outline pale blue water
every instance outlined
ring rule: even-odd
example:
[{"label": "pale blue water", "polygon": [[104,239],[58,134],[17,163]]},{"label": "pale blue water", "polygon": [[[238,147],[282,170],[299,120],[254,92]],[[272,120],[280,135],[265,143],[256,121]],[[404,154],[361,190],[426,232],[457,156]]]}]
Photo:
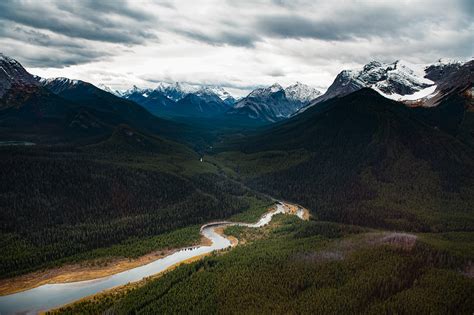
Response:
[{"label": "pale blue water", "polygon": [[[148,264],[110,276],[93,280],[56,284],[47,284],[26,291],[4,296],[0,296],[0,315],[23,313],[28,313],[35,314],[40,311],[43,311],[58,307],[114,287],[137,281],[165,270],[174,265],[191,258],[217,250],[224,249],[231,246],[231,242],[215,232],[215,228],[227,225],[241,225],[251,227],[260,227],[269,223],[275,214],[287,212],[287,208],[278,203],[276,210],[265,214],[257,223],[253,224],[222,222],[224,223],[204,225],[201,229],[201,233],[213,242],[211,246],[201,246],[183,249]],[[301,217],[300,213],[296,214]]]}]

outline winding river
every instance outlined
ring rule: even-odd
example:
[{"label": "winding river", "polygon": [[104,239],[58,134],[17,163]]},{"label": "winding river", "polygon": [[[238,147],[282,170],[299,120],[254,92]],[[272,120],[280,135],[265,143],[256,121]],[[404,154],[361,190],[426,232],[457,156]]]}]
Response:
[{"label": "winding river", "polygon": [[[161,272],[175,265],[183,262],[191,258],[195,257],[215,251],[227,248],[231,246],[230,240],[214,231],[218,228],[231,225],[237,225],[257,228],[265,225],[269,223],[274,215],[281,213],[290,213],[290,209],[282,203],[278,203],[275,210],[269,212],[262,216],[260,220],[254,224],[227,222],[217,222],[206,224],[201,227],[201,234],[211,241],[211,245],[207,246],[199,246],[188,248],[184,248],[169,255],[145,265],[131,269],[109,276],[92,280],[66,283],[48,284],[44,285],[28,290],[4,296],[0,296],[0,315],[11,314],[35,314],[41,311],[47,310],[58,307],[111,288],[138,281],[144,278]],[[303,220],[304,217],[304,210],[300,208],[294,213]]]}]

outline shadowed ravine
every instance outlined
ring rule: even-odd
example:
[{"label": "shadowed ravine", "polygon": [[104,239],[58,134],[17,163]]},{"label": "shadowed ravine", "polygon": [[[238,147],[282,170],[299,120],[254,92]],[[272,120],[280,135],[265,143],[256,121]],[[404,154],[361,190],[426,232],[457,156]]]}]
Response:
[{"label": "shadowed ravine", "polygon": [[[144,278],[164,271],[169,268],[193,258],[230,247],[232,244],[230,240],[224,236],[216,232],[216,229],[226,226],[233,225],[238,225],[256,228],[261,227],[269,223],[274,215],[282,213],[292,213],[289,207],[283,203],[278,203],[275,210],[269,212],[262,216],[260,220],[253,224],[229,222],[215,222],[206,224],[201,227],[201,234],[211,241],[211,245],[207,246],[199,246],[181,249],[169,255],[145,265],[118,273],[110,276],[91,280],[67,283],[47,284],[25,291],[0,297],[0,314],[33,313],[59,307],[87,296],[95,294],[105,290],[132,282],[138,281]],[[303,220],[305,217],[305,213],[303,209],[299,208],[294,214]]]}]

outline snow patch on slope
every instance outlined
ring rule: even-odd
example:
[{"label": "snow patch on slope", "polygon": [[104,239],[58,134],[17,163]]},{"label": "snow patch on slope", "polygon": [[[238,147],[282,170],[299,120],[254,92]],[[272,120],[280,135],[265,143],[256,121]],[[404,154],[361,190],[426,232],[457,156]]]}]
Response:
[{"label": "snow patch on slope", "polygon": [[63,86],[72,86],[76,85],[81,81],[79,80],[71,79],[64,77],[58,77],[56,78],[40,78],[39,81],[42,85],[46,85],[52,83]]},{"label": "snow patch on slope", "polygon": [[[319,103],[335,97],[342,97],[365,87],[373,89],[383,96],[390,99],[403,102],[411,102],[430,99],[438,94],[438,81],[434,82],[435,75],[428,76],[428,71],[434,65],[415,64],[402,60],[398,60],[392,63],[383,63],[375,61],[370,62],[360,69],[344,70],[340,72],[324,95],[317,98],[307,106],[299,111],[299,113]],[[446,61],[439,61],[439,66],[446,64]],[[449,61],[450,66],[454,61]]]},{"label": "snow patch on slope", "polygon": [[133,87],[127,90],[122,92],[118,91],[119,94],[120,92],[120,96],[124,98],[128,98],[131,95],[135,94],[139,94],[145,97],[149,97],[148,96],[152,91],[152,89],[144,89],[140,88],[135,85],[133,85]]},{"label": "snow patch on slope", "polygon": [[433,85],[409,95],[402,95],[394,93],[392,94],[387,94],[378,89],[375,85],[371,88],[373,89],[383,96],[390,99],[397,101],[403,102],[404,101],[413,101],[425,98],[428,99],[435,96],[438,93],[435,93],[437,86]]}]

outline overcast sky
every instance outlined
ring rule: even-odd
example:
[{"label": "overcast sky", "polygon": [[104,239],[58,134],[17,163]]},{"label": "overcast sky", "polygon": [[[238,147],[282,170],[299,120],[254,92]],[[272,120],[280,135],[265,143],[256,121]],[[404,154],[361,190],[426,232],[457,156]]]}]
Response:
[{"label": "overcast sky", "polygon": [[103,84],[119,89],[125,89],[135,84],[142,87],[153,87],[160,81],[182,81],[194,84],[211,84],[220,85],[239,95],[253,88],[278,82],[284,86],[299,81],[324,90],[341,70],[360,66],[372,60],[387,62],[404,59],[413,63],[431,63],[442,57],[467,60],[473,57],[474,27],[474,0],[428,1],[315,1],[280,0],[268,1],[217,0],[147,1],[104,0],[48,1],[17,1],[1,0],[0,5],[0,51],[20,61],[31,73],[46,77],[63,76]]}]

